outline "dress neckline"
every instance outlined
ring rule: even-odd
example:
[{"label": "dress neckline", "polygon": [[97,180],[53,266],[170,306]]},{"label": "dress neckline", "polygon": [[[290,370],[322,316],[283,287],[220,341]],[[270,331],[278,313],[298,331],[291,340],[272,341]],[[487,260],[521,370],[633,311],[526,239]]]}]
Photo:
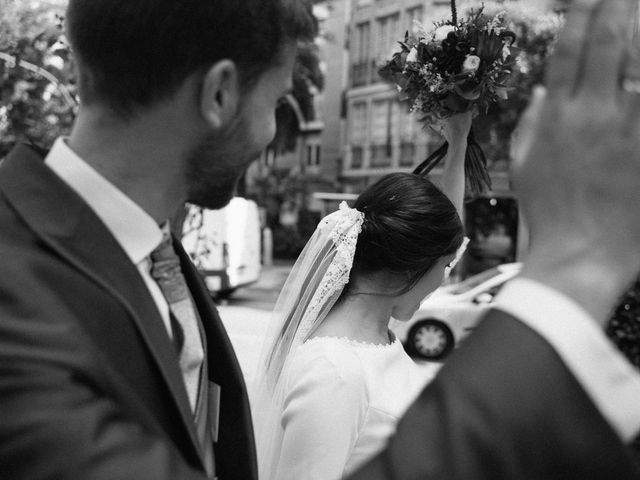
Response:
[{"label": "dress neckline", "polygon": [[390,343],[376,343],[363,341],[354,339],[344,336],[338,336],[324,335],[311,337],[304,342],[303,345],[323,341],[333,341],[343,343],[354,347],[376,349],[388,349],[396,345],[398,342],[397,338],[392,331],[389,330]]}]

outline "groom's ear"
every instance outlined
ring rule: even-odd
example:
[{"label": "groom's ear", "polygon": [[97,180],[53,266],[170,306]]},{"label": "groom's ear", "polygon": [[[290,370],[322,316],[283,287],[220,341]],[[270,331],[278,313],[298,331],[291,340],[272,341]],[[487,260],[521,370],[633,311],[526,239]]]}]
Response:
[{"label": "groom's ear", "polygon": [[217,129],[229,123],[235,116],[237,112],[240,98],[239,75],[237,68],[234,62],[230,60],[221,60],[214,64],[205,72],[200,92],[200,112],[203,118],[212,128]]}]

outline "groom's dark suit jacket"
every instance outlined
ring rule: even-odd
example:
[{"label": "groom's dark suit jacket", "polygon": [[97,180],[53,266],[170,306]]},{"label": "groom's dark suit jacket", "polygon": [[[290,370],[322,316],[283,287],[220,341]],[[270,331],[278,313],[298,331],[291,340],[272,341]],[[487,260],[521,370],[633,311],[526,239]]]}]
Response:
[{"label": "groom's dark suit jacket", "polygon": [[639,472],[633,467],[630,450],[624,445],[549,344],[535,332],[516,319],[497,309],[488,314],[481,324],[459,349],[449,358],[434,381],[426,388],[404,416],[386,450],[349,479],[356,480],[627,480],[640,478]]},{"label": "groom's dark suit jacket", "polygon": [[[82,199],[44,165],[42,157],[28,146],[18,146],[0,167],[0,478],[15,480],[60,479],[173,479],[205,479],[202,457],[177,357],[156,306],[139,273],[109,231]],[[215,445],[216,473],[220,479],[257,479],[253,433],[247,396],[239,365],[212,301],[188,257],[179,247],[183,270],[204,326],[208,350],[209,379],[221,386],[219,439]]]}]

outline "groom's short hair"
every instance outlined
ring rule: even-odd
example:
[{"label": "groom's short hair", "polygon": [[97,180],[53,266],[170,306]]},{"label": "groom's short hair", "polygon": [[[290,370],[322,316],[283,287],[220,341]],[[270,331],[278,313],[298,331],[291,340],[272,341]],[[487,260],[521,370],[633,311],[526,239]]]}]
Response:
[{"label": "groom's short hair", "polygon": [[304,0],[70,0],[66,15],[67,32],[78,67],[80,96],[84,104],[97,103],[106,104],[119,115],[127,116],[171,94],[190,75],[200,69],[204,70],[219,60],[229,59],[235,62],[239,68],[242,87],[249,88],[261,74],[276,63],[282,46],[288,41],[309,40],[315,35],[317,26],[308,1]]}]

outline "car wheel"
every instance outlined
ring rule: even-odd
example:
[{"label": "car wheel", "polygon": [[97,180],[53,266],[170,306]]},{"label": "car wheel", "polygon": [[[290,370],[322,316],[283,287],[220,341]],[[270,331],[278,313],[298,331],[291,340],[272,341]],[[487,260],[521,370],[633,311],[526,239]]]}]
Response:
[{"label": "car wheel", "polygon": [[430,360],[437,360],[446,357],[454,347],[454,337],[452,331],[446,324],[441,321],[433,319],[425,319],[414,324],[409,331],[407,338],[407,346],[410,353],[419,357]]}]

